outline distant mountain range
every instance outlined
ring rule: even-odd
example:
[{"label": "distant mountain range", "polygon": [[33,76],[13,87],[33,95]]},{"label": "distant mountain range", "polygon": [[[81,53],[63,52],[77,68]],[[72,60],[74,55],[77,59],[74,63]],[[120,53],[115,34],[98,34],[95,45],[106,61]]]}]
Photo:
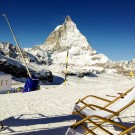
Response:
[{"label": "distant mountain range", "polygon": [[[64,68],[66,63],[67,50],[68,52],[68,69],[69,73],[73,73],[78,74],[76,73],[101,72],[115,72],[126,75],[129,75],[129,72],[133,70],[135,66],[135,59],[133,59],[129,62],[130,61],[120,61],[116,62],[112,61],[106,56],[103,54],[99,54],[95,52],[97,51],[93,49],[86,39],[77,28],[76,25],[69,16],[67,16],[64,23],[63,24],[56,27],[50,34],[46,40],[43,44],[38,46],[34,46],[33,48],[26,48],[22,49],[22,52],[26,60],[29,64],[29,68],[33,68],[34,69],[41,66],[42,67],[41,69],[47,68],[47,69],[56,71],[57,72],[64,72]],[[22,65],[22,60],[20,56],[17,51],[17,48],[9,43],[5,43],[1,42],[0,45],[0,62],[4,61],[4,60],[9,61],[12,59],[14,62],[13,66],[14,65],[18,65],[16,66]]]}]

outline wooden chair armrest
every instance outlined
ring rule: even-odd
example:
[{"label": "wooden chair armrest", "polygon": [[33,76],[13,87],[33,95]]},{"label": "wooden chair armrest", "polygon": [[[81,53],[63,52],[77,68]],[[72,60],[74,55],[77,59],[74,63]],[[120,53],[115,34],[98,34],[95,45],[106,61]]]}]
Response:
[{"label": "wooden chair armrest", "polygon": [[79,112],[87,107],[94,107],[99,109],[102,110],[109,112],[118,116],[120,114],[118,113],[113,111],[100,106],[92,104],[89,104],[84,106],[78,110],[76,111]]},{"label": "wooden chair armrest", "polygon": [[77,104],[82,101],[86,99],[87,98],[92,97],[100,100],[105,101],[110,103],[111,101],[107,99],[96,96],[92,95],[87,95],[89,96],[85,96],[84,98],[77,100],[79,101],[75,103]]}]

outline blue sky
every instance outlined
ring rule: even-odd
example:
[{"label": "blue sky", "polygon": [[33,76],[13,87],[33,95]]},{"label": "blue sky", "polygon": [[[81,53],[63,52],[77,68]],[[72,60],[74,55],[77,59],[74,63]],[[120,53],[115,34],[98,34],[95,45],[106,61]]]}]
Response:
[{"label": "blue sky", "polygon": [[[112,60],[130,60],[135,58],[135,0],[0,0],[0,14],[3,13],[7,14],[9,20],[14,30],[16,36],[22,48],[27,47],[32,47],[35,45],[42,44],[46,39],[52,30],[58,25],[62,24],[64,21],[66,16],[69,15],[76,24],[81,33],[86,37],[93,49],[95,49],[98,53],[102,53],[108,56]],[[15,45],[15,43],[13,39],[4,17],[0,16],[0,41],[6,42],[10,42]]]}]

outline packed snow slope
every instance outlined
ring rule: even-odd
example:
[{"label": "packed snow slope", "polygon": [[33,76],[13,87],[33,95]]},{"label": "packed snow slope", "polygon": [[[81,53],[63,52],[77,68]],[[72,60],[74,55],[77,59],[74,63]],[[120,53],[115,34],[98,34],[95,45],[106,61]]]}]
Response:
[{"label": "packed snow slope", "polygon": [[[46,86],[42,86],[40,90],[24,93],[4,94],[0,94],[0,102],[1,106],[0,111],[0,120],[4,125],[4,130],[0,132],[0,135],[65,135],[67,128],[74,123],[78,116],[72,115],[71,113],[73,109],[75,103],[78,99],[83,97],[87,95],[93,95],[102,97],[111,100],[115,98],[110,96],[118,96],[117,92],[124,92],[130,88],[135,85],[135,79],[131,80],[127,78],[122,76],[118,76],[117,74],[103,74],[98,77],[85,77],[80,79],[76,77],[68,77],[67,86],[63,83],[60,85],[50,85],[50,87]],[[135,124],[134,118],[135,114],[135,103],[125,111],[117,118],[113,120],[120,122],[125,125],[130,126]],[[108,124],[104,124],[104,128],[105,128],[111,131],[113,135],[116,135],[121,132],[121,129],[117,128],[116,127]],[[86,101],[86,102],[100,105],[105,103],[100,101],[102,100],[96,101],[98,100],[92,99]],[[105,135],[104,131],[96,130],[97,135]],[[132,131],[132,134],[135,134],[135,131]],[[14,88],[16,85],[14,83]]]}]

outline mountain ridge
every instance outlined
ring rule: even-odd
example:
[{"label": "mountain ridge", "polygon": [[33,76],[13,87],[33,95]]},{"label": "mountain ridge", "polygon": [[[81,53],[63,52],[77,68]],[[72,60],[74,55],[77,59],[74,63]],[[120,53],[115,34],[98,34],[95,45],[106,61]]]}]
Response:
[{"label": "mountain ridge", "polygon": [[[135,59],[134,59],[130,61],[118,61],[120,62],[111,61],[108,57],[103,54],[98,54],[91,46],[88,42],[85,36],[81,34],[76,25],[68,15],[65,19],[65,22],[61,25],[59,25],[51,32],[42,45],[35,46],[32,48],[22,49],[22,51],[29,63],[29,65],[33,65],[33,63],[37,63],[35,64],[39,66],[38,67],[42,65],[44,69],[45,68],[48,68],[49,70],[53,69],[58,70],[61,72],[63,72],[66,61],[67,51],[69,52],[68,57],[68,67],[69,72],[73,73],[78,72],[90,72],[94,70],[96,71],[103,72],[101,71],[107,72],[111,70],[111,72],[122,72],[119,70],[124,70],[122,71],[127,73],[126,74],[132,70],[135,65]],[[1,43],[0,45],[0,49],[1,55],[5,55],[19,60],[21,62],[21,58],[17,55],[17,52],[13,51],[10,50],[16,48],[12,45],[10,45],[5,43]],[[5,48],[4,45],[8,45]]]}]

